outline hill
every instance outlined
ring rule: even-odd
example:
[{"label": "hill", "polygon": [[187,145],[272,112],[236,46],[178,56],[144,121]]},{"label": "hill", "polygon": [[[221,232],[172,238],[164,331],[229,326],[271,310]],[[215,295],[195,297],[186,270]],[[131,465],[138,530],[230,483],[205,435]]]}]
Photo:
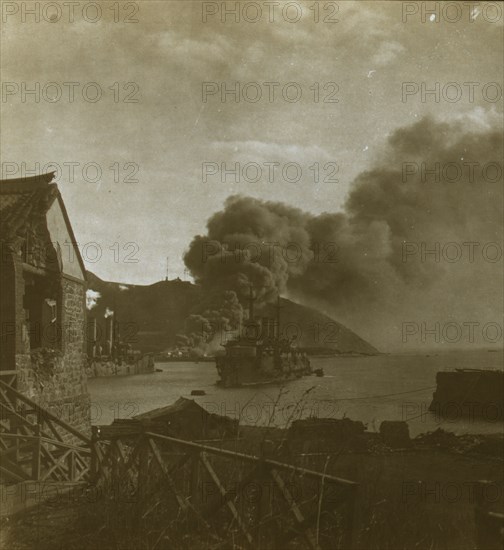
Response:
[{"label": "hill", "polygon": [[[175,346],[177,334],[185,332],[185,322],[189,315],[198,312],[198,307],[205,298],[203,290],[199,286],[178,279],[158,282],[151,285],[129,285],[104,281],[88,271],[88,288],[101,294],[95,306],[89,311],[88,315],[97,319],[100,331],[104,334],[105,328],[104,319],[107,309],[113,310],[121,337],[143,352],[161,352]],[[350,353],[371,355],[378,353],[376,349],[353,332],[329,317],[313,309],[283,298],[281,298],[281,317],[282,335],[294,336],[299,347],[305,348],[313,353]],[[268,306],[257,310],[257,316],[274,316],[274,306]]]}]

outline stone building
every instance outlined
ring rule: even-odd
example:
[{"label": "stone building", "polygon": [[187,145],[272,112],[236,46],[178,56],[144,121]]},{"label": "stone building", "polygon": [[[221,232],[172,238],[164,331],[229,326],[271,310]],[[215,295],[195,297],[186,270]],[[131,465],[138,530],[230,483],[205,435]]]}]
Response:
[{"label": "stone building", "polygon": [[87,434],[90,429],[90,403],[85,375],[86,357],[85,353],[86,305],[86,272],[61,195],[56,184],[52,182],[54,174],[0,181],[0,289],[0,379],[14,383],[19,391],[57,415],[61,419]]}]

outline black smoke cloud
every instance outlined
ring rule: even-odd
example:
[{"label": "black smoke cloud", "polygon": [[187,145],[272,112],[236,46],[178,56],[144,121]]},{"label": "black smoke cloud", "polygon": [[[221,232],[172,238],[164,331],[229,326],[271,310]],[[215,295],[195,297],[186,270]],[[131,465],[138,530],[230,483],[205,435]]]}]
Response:
[{"label": "black smoke cloud", "polygon": [[[344,323],[381,349],[401,348],[401,326],[403,322],[495,321],[500,319],[502,306],[502,260],[494,263],[481,256],[484,243],[495,242],[502,248],[503,211],[502,175],[494,182],[496,171],[492,170],[484,178],[481,168],[490,162],[502,167],[503,149],[502,133],[497,130],[472,130],[463,122],[443,123],[427,117],[412,125],[399,129],[390,136],[380,158],[371,169],[358,175],[352,185],[342,212],[314,215],[278,202],[269,202],[241,196],[230,196],[222,210],[209,218],[207,235],[194,238],[184,258],[196,281],[210,290],[234,290],[241,301],[247,296],[250,284],[257,290],[259,301],[269,302],[279,293],[316,307]],[[441,249],[449,242],[457,244],[465,253],[458,261],[450,262],[442,254],[439,262],[432,254],[423,260],[419,254],[404,258],[405,245],[432,248],[438,243]],[[436,181],[428,174],[422,180],[421,163],[428,169],[452,167],[447,173],[451,180],[457,168],[462,172],[457,181]],[[477,243],[474,259],[470,260],[466,242]],[[406,162],[411,173],[405,176]]]},{"label": "black smoke cloud", "polygon": [[176,342],[178,346],[189,346],[201,354],[206,353],[212,353],[220,349],[220,341],[219,336],[222,331],[236,330],[240,325],[243,319],[243,309],[235,292],[230,290],[220,291],[213,289],[206,297],[198,308],[198,312],[189,315],[185,322],[185,329],[183,333],[177,335]]}]

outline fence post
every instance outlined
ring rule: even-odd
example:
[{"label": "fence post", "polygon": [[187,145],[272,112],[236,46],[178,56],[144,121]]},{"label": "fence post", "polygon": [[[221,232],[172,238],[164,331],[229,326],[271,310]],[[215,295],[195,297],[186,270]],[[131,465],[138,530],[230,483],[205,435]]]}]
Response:
[{"label": "fence post", "polygon": [[[189,470],[188,474],[189,478],[189,491],[190,497],[189,501],[193,510],[196,510],[203,505],[204,501],[202,495],[200,498],[199,491],[200,475],[199,471],[200,453],[197,451],[193,451],[189,460]],[[188,525],[191,530],[195,531],[200,525],[199,514],[190,514],[188,517]],[[200,483],[203,483],[202,479]]]},{"label": "fence post", "polygon": [[148,446],[149,438],[143,434],[139,442],[139,460],[137,484],[137,529],[140,531],[143,525],[142,517],[144,512],[144,506],[148,492],[148,477],[149,455],[149,444]]},{"label": "fence post", "polygon": [[36,438],[34,441],[32,453],[32,478],[38,481],[40,477],[41,457],[41,435],[40,424],[36,424],[34,427],[34,435]]},{"label": "fence post", "polygon": [[200,452],[194,452],[191,458],[191,468],[190,473],[191,477],[190,480],[191,502],[194,508],[196,509],[199,503],[199,497],[198,493],[199,483],[199,472]]},{"label": "fence post", "polygon": [[91,446],[90,475],[90,481],[94,483],[97,481],[98,475],[98,458],[97,453],[98,453],[97,449],[99,437],[98,426],[91,426],[92,433],[91,440]]},{"label": "fence post", "polygon": [[68,463],[69,481],[74,481],[76,476],[75,454],[75,453],[76,452],[73,449],[68,456]]}]

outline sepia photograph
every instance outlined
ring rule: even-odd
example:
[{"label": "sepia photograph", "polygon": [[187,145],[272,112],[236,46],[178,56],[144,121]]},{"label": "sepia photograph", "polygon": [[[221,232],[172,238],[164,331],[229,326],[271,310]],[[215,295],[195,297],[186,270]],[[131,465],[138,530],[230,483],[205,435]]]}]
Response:
[{"label": "sepia photograph", "polygon": [[500,1],[300,0],[0,0],[0,550],[504,550],[504,101],[504,3]]}]

